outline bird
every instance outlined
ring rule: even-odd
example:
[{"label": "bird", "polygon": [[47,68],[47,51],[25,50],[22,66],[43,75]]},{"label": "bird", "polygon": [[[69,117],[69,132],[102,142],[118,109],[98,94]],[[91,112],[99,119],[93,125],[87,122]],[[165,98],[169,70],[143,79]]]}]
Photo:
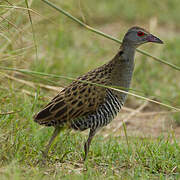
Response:
[{"label": "bird", "polygon": [[44,108],[34,116],[34,121],[41,125],[54,127],[54,131],[49,141],[43,154],[47,156],[49,150],[54,140],[59,134],[62,130],[67,129],[72,129],[82,131],[89,129],[89,134],[87,140],[84,144],[84,161],[86,160],[92,140],[96,133],[102,128],[110,123],[114,119],[121,109],[124,104],[127,97],[127,93],[123,92],[116,91],[107,87],[117,87],[121,88],[127,92],[130,87],[131,81],[133,75],[134,65],[134,57],[136,48],[143,44],[150,42],[155,43],[163,44],[163,41],[149,32],[143,28],[136,26],[129,29],[125,34],[120,48],[115,56],[107,63],[95,69],[90,71],[84,75],[80,76],[69,85],[59,92]]}]

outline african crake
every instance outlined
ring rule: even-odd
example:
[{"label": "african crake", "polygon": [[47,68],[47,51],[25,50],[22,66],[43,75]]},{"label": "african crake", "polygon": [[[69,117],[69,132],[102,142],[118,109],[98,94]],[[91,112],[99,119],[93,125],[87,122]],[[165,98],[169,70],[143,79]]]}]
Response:
[{"label": "african crake", "polygon": [[91,141],[93,137],[99,129],[106,125],[110,123],[120,110],[124,103],[126,98],[126,94],[119,92],[100,86],[94,84],[99,84],[109,86],[119,86],[127,91],[130,86],[131,81],[134,67],[134,59],[135,49],[140,45],[149,42],[159,43],[163,43],[160,39],[154,36],[144,29],[139,27],[131,27],[125,35],[121,46],[119,51],[111,61],[104,65],[95,69],[80,77],[62,90],[56,97],[52,99],[50,103],[43,108],[35,117],[35,121],[41,125],[50,126],[54,126],[55,130],[44,153],[46,156],[53,141],[62,129],[66,128],[70,128],[82,131],[90,128],[89,136],[84,146],[85,154],[84,160],[86,159],[89,149]]}]

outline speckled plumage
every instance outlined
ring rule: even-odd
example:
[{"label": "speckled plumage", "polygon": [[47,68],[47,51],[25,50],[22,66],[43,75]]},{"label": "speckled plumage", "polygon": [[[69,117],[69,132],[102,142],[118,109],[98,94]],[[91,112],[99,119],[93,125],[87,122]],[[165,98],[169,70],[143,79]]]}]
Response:
[{"label": "speckled plumage", "polygon": [[150,34],[143,29],[138,27],[132,27],[126,34],[124,38],[123,43],[120,49],[114,58],[109,62],[100,67],[95,69],[80,77],[62,90],[56,97],[52,99],[50,103],[38,113],[35,117],[35,121],[41,125],[50,126],[54,126],[55,130],[53,135],[48,145],[46,152],[47,153],[52,142],[59,132],[61,128],[65,127],[70,128],[77,130],[84,130],[90,128],[90,133],[87,141],[85,144],[85,159],[87,155],[91,141],[96,132],[102,127],[110,123],[120,110],[126,99],[126,94],[105,88],[97,85],[114,86],[118,86],[128,91],[131,82],[134,65],[134,56],[136,47],[146,42],[146,40],[138,37],[134,37],[135,33],[142,32],[148,35]]},{"label": "speckled plumage", "polygon": [[[108,92],[110,92],[114,98],[118,98],[115,94],[109,90],[103,87],[98,86],[98,84],[103,85],[117,85],[112,83],[112,73],[117,66],[118,61],[120,57],[121,50],[112,61],[94,70],[87,73],[87,74],[80,77],[75,81],[71,84],[65,88],[40,112],[35,116],[35,121],[42,125],[49,126],[62,126],[67,123],[70,127],[76,119],[89,116],[89,114],[95,114],[100,107],[105,103],[108,98]],[[119,93],[120,96],[125,96],[125,94]],[[121,103],[122,105],[124,100],[122,97]],[[127,63],[122,62],[126,67]],[[133,69],[131,66],[131,73]],[[81,128],[84,130],[87,128]],[[127,80],[130,81],[130,79]],[[119,111],[119,109],[116,110]]]}]

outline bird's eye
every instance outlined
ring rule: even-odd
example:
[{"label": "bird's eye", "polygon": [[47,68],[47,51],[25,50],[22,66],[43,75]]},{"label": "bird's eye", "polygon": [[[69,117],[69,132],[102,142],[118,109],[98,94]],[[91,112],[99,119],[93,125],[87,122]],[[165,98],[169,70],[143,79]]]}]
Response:
[{"label": "bird's eye", "polygon": [[138,31],[137,34],[139,36],[144,36],[144,32],[140,31]]}]

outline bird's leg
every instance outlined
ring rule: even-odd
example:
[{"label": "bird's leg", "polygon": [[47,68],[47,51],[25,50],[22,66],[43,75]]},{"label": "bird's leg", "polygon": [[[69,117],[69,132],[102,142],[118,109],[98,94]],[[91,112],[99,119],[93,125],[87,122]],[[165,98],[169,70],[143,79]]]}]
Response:
[{"label": "bird's leg", "polygon": [[90,129],[89,135],[87,140],[84,145],[85,156],[84,157],[84,162],[86,160],[89,150],[90,144],[93,138],[97,131],[97,129]]},{"label": "bird's leg", "polygon": [[51,146],[53,142],[59,133],[60,133],[61,127],[55,127],[54,131],[50,140],[47,146],[46,147],[45,151],[43,153],[44,156],[46,157]]}]

